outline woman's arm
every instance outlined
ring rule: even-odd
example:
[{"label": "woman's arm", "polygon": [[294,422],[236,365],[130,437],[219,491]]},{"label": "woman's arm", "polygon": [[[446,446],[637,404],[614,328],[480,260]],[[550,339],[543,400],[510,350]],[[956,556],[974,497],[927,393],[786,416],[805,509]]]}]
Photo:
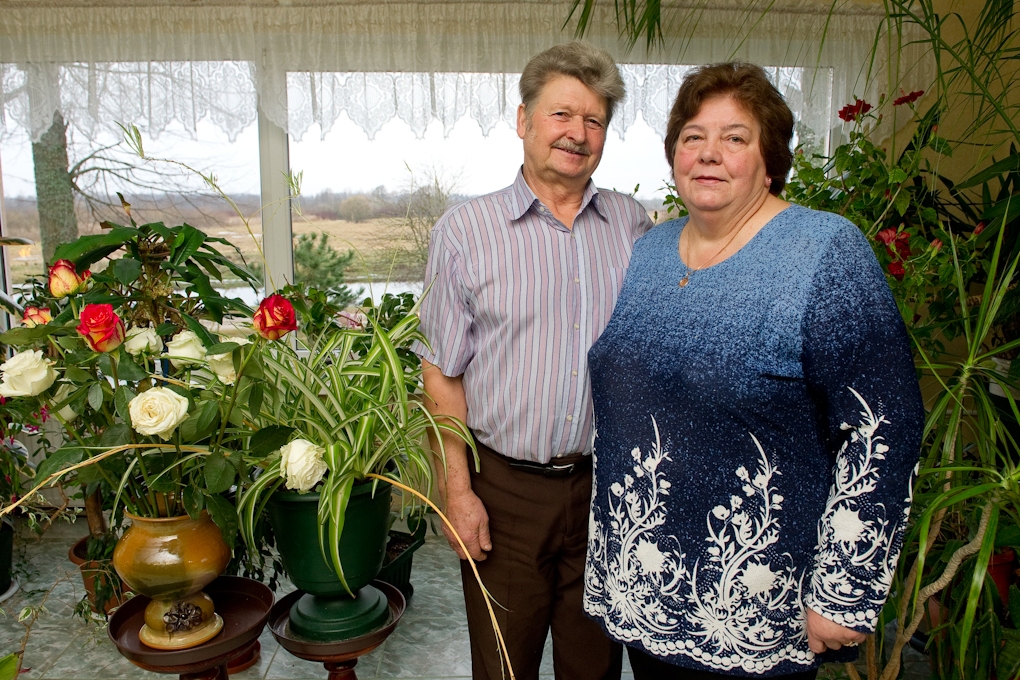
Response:
[{"label": "woman's arm", "polygon": [[[809,304],[803,323],[805,377],[819,411],[822,436],[834,453],[830,490],[818,527],[815,566],[805,604],[825,619],[844,629],[864,634],[872,632],[889,593],[909,516],[912,484],[918,461],[923,421],[923,407],[906,330],[886,280],[867,241],[857,228],[847,222],[830,244],[816,271]],[[847,644],[842,631],[835,630],[836,639],[814,641],[835,648],[832,643]]]}]

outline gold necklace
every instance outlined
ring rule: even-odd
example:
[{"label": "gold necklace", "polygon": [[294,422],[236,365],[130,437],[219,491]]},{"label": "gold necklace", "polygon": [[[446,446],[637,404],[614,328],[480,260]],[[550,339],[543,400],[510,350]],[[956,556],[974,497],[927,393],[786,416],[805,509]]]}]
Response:
[{"label": "gold necklace", "polygon": [[700,267],[692,268],[685,263],[690,259],[690,242],[688,249],[688,258],[683,258],[686,271],[678,284],[680,288],[686,287],[689,282],[690,275],[707,267],[721,254],[729,247],[747,223],[746,221],[741,226],[737,228],[721,249],[716,252],[713,256],[703,263]]}]

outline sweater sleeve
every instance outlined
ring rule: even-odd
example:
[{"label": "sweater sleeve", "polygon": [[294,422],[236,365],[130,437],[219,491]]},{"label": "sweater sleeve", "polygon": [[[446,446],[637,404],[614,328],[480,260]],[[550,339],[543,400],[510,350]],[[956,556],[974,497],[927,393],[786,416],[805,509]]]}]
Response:
[{"label": "sweater sleeve", "polygon": [[906,331],[890,289],[866,239],[853,224],[843,224],[820,257],[803,322],[805,377],[817,407],[821,433],[831,452],[832,478],[827,501],[818,523],[814,568],[804,603],[835,623],[867,634],[873,631],[890,589],[909,516],[912,485],[916,474],[923,423],[923,406]]}]

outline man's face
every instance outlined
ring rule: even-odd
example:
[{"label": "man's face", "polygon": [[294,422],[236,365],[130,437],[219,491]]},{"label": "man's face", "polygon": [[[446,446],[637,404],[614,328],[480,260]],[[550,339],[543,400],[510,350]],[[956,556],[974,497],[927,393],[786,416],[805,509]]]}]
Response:
[{"label": "man's face", "polygon": [[546,83],[529,116],[522,103],[518,111],[517,132],[524,143],[524,161],[526,177],[548,185],[572,184],[576,182],[586,183],[600,162],[606,135],[606,101],[574,77],[556,75]]}]

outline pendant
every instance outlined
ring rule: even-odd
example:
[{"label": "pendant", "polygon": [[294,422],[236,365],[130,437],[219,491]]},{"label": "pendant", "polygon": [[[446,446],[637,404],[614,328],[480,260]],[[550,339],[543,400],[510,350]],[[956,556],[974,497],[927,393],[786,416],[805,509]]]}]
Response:
[{"label": "pendant", "polygon": [[689,284],[689,279],[689,273],[688,273],[680,280],[678,285],[682,288]]}]

